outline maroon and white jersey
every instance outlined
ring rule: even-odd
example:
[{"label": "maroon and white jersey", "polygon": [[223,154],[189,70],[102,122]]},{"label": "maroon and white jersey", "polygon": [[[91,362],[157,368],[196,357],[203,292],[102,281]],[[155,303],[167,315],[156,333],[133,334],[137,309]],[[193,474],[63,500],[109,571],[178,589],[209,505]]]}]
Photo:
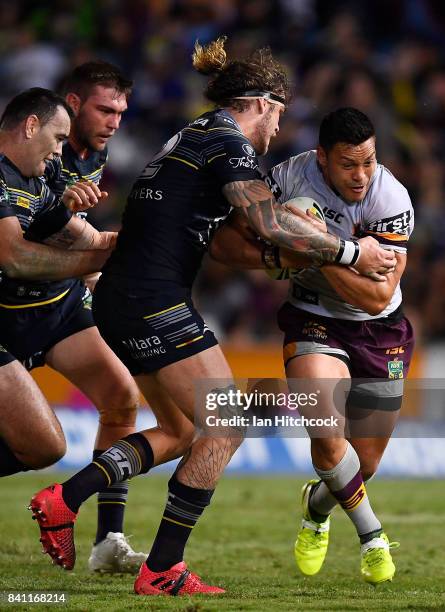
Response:
[{"label": "maroon and white jersey", "polygon": [[[272,168],[266,180],[280,204],[296,197],[310,197],[317,201],[324,212],[328,231],[346,240],[368,236],[374,237],[383,247],[392,249],[401,253],[406,253],[408,240],[414,226],[414,213],[410,198],[406,189],[383,165],[378,164],[364,199],[353,203],[347,203],[327,185],[317,162],[316,152],[312,150],[293,157]],[[344,301],[330,285],[316,266],[292,271],[288,301],[298,308],[324,316],[354,320],[365,320],[377,318]],[[389,304],[378,317],[387,316],[398,308],[402,300],[400,285],[398,285]]]}]

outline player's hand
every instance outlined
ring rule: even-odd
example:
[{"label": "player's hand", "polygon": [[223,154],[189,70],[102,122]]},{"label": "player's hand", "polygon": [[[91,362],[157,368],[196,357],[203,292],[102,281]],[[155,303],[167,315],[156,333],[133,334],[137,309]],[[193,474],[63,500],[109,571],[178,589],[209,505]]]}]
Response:
[{"label": "player's hand", "polygon": [[87,210],[97,204],[99,200],[108,196],[108,192],[101,191],[97,185],[91,181],[80,181],[67,187],[64,192],[61,199],[65,206],[74,213]]},{"label": "player's hand", "polygon": [[360,255],[353,267],[357,272],[378,282],[384,282],[386,279],[386,275],[394,270],[397,262],[394,251],[384,249],[379,245],[378,241],[373,238],[368,236],[359,240],[360,248]]},{"label": "player's hand", "polygon": [[325,222],[321,220],[308,209],[307,208],[306,214],[309,219],[308,219],[312,225],[318,229],[319,229],[319,231],[327,233],[327,227]]}]

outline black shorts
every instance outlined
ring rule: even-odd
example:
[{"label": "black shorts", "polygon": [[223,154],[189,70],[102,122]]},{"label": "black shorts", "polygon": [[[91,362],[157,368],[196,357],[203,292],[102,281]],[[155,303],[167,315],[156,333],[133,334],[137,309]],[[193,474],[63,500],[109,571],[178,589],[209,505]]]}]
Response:
[{"label": "black shorts", "polygon": [[124,291],[116,281],[110,282],[100,278],[93,297],[93,313],[95,322],[103,338],[133,375],[152,372],[201,352],[217,344],[217,340],[194,307],[189,290],[171,283],[157,282],[151,291],[145,291],[143,295],[135,295],[129,291]]},{"label": "black shorts", "polygon": [[5,348],[1,345],[0,346],[0,367],[1,367],[16,360],[16,358]]},{"label": "black shorts", "polygon": [[[8,309],[0,307],[0,343],[7,351],[11,361],[15,358],[23,363],[28,370],[44,365],[46,353],[54,346],[64,339],[84,329],[94,326],[94,322],[89,299],[90,294],[81,281],[77,281],[70,290],[68,294],[60,300],[46,305],[27,308]],[[4,365],[2,358],[5,354],[0,352],[0,365]]]},{"label": "black shorts", "polygon": [[344,361],[348,367],[354,383],[348,398],[348,404],[356,403],[365,408],[369,408],[393,411],[400,409],[403,393],[403,382],[407,375],[414,347],[414,339],[412,327],[409,321],[400,310],[386,318],[363,321],[345,320],[320,316],[297,308],[286,302],[278,312],[278,325],[284,333],[283,357],[285,365],[295,357],[311,354],[327,354]]}]

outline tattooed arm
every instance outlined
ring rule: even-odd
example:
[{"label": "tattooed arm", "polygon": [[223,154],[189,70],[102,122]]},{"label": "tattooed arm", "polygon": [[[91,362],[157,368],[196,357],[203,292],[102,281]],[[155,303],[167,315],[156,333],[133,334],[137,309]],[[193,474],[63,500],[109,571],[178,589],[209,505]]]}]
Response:
[{"label": "tattooed arm", "polygon": [[269,188],[261,179],[243,181],[234,181],[223,186],[223,194],[232,206],[241,209],[247,218],[250,225],[258,235],[278,246],[296,251],[307,261],[316,265],[327,263],[339,263],[345,265],[353,265],[359,273],[371,277],[375,280],[384,281],[386,273],[395,266],[396,262],[393,252],[382,249],[376,240],[370,241],[368,237],[361,240],[354,254],[355,243],[342,240],[315,227],[304,212],[292,209],[292,213],[285,205],[278,204]]},{"label": "tattooed arm", "polygon": [[[231,212],[226,223],[215,232],[209,248],[209,255],[215,260],[228,266],[240,269],[266,269],[263,252],[266,247],[264,240],[260,240],[249,224],[248,220],[239,209]],[[278,257],[282,268],[294,268],[311,266],[311,263],[305,255],[289,249],[279,247]],[[314,223],[311,219],[309,223]]]},{"label": "tattooed arm", "polygon": [[340,247],[340,241],[338,237],[317,230],[307,219],[305,214],[299,215],[292,213],[283,206],[277,203],[271,191],[263,181],[259,179],[247,181],[237,181],[225,185],[222,192],[226,198],[233,206],[242,210],[246,216],[250,225],[259,236],[277,245],[300,252],[307,261],[317,264],[321,264],[325,262],[334,262]]},{"label": "tattooed arm", "polygon": [[100,232],[90,225],[87,221],[76,216],[73,216],[64,227],[44,240],[45,244],[61,249],[82,250],[106,249],[114,246],[115,241],[117,234],[114,232]]},{"label": "tattooed arm", "polygon": [[43,280],[57,280],[76,277],[95,272],[101,269],[111,253],[110,249],[87,251],[67,251],[36,243],[25,239],[18,219],[14,216],[0,219],[0,267],[10,278],[21,278]]}]

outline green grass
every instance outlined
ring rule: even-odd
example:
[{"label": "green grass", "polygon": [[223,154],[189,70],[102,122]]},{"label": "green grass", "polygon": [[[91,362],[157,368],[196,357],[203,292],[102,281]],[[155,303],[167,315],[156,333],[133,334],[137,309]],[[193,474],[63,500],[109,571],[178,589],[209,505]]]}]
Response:
[{"label": "green grass", "polygon": [[[212,583],[226,587],[228,594],[217,598],[202,597],[160,598],[137,597],[132,593],[133,580],[131,576],[101,576],[88,574],[86,564],[95,527],[95,502],[92,498],[84,506],[76,526],[77,564],[74,571],[66,572],[50,564],[49,557],[41,555],[37,528],[25,507],[32,493],[51,482],[52,474],[39,473],[1,479],[0,484],[0,591],[65,591],[70,599],[65,610],[104,610],[108,612],[128,610],[179,610],[184,612],[305,610],[445,610],[445,577],[444,483],[440,481],[373,481],[368,488],[375,509],[390,537],[402,543],[394,555],[397,571],[394,582],[374,588],[362,582],[359,572],[359,552],[355,531],[346,516],[338,509],[334,515],[331,545],[325,565],[318,577],[307,578],[299,575],[294,566],[292,550],[299,513],[296,500],[302,481],[289,478],[224,478],[211,505],[192,537],[186,554],[190,567]],[[132,544],[138,550],[148,549],[155,532],[165,500],[166,478],[159,475],[135,479],[131,484],[125,532],[134,534]],[[16,605],[1,603],[0,610],[27,610],[58,609],[63,606]]]}]

